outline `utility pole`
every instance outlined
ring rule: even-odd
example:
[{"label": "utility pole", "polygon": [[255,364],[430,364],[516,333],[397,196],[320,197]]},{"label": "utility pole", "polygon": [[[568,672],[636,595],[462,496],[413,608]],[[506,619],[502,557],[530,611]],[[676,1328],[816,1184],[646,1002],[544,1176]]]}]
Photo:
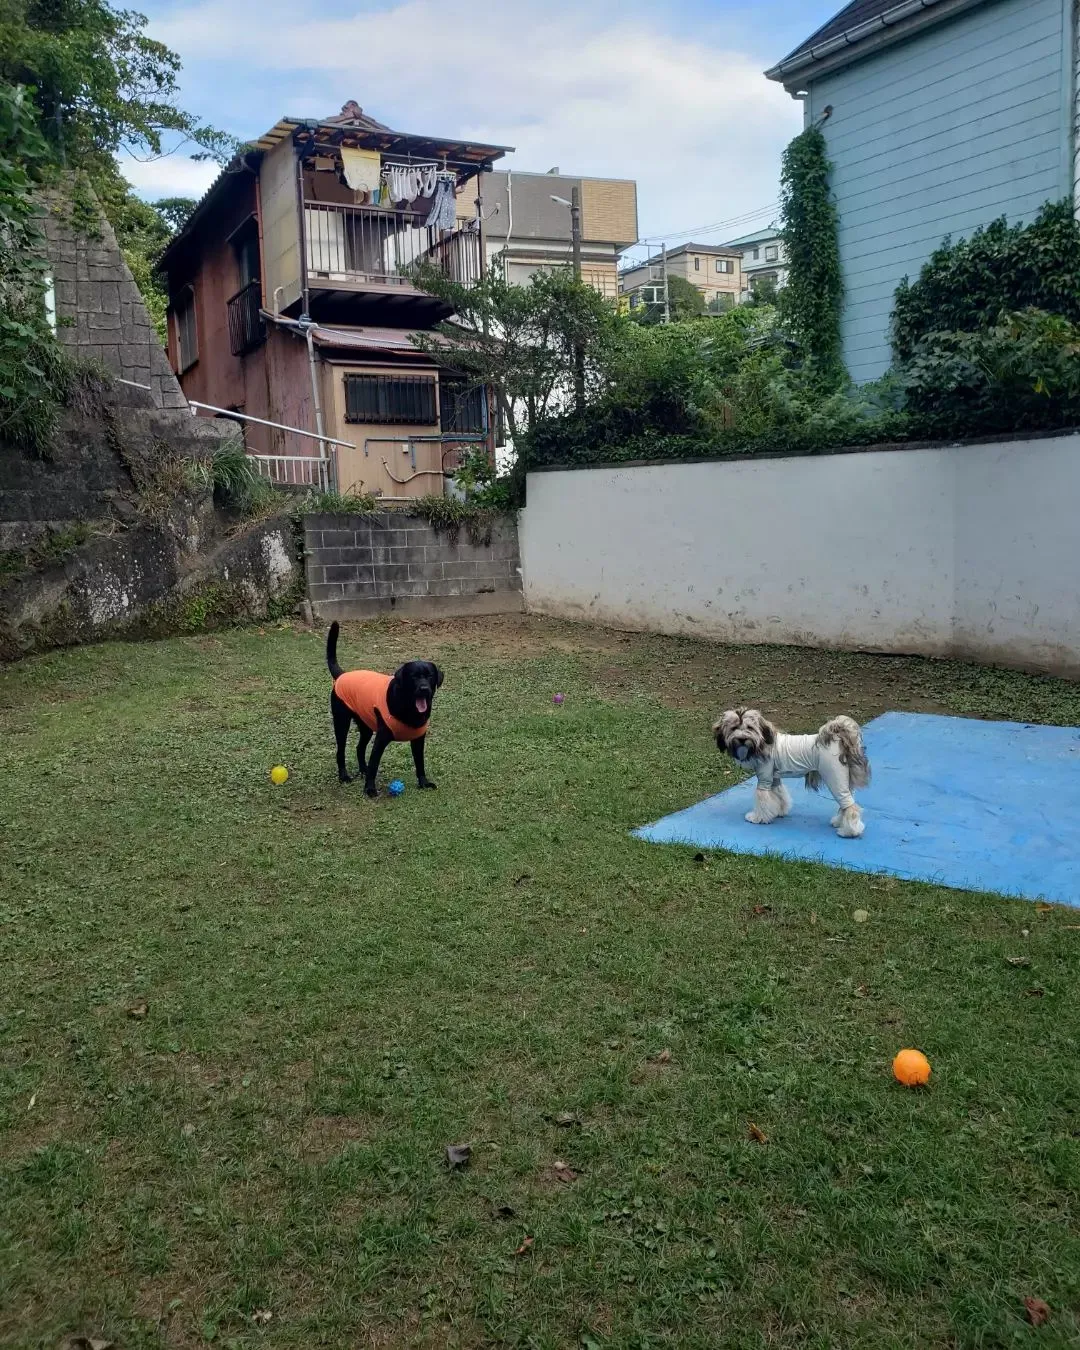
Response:
[{"label": "utility pole", "polygon": [[670,310],[670,297],[668,279],[666,241],[662,246],[661,256],[662,260],[663,284],[663,295],[664,313],[663,322],[668,325],[671,321]]},{"label": "utility pole", "polygon": [[[574,184],[571,193],[571,218],[573,273],[576,282],[580,283],[582,279],[581,236],[581,198],[580,185]],[[579,334],[574,341],[574,376],[575,400],[578,413],[585,410],[585,382],[584,351]]]}]

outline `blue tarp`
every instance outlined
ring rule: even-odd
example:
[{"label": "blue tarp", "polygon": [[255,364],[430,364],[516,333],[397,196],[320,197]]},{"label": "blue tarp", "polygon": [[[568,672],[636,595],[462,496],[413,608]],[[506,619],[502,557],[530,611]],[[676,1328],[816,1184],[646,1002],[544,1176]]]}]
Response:
[{"label": "blue tarp", "polygon": [[860,840],[839,839],[828,823],[837,808],[829,794],[807,792],[797,780],[788,783],[794,803],[791,815],[766,826],[751,825],[742,818],[753,802],[754,779],[635,831],[638,837],[656,843],[679,843],[740,853],[814,860],[837,867],[1080,907],[1080,729],[889,712],[865,726],[864,737],[873,772],[872,786],[857,793],[867,830]]}]

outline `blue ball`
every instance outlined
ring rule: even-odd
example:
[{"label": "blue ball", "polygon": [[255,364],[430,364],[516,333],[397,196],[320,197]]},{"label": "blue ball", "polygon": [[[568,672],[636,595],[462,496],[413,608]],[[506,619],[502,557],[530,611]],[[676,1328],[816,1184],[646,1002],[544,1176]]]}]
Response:
[{"label": "blue ball", "polygon": [[388,784],[388,791],[391,796],[396,797],[402,795],[405,789],[405,785],[403,781],[399,779],[395,779]]}]

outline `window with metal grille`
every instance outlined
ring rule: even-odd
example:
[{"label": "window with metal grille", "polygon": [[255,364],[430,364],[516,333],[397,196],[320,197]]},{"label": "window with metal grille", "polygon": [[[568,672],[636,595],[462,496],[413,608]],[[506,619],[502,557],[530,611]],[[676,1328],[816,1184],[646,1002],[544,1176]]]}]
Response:
[{"label": "window with metal grille", "polygon": [[198,360],[197,332],[193,289],[187,286],[180,294],[174,306],[174,319],[176,332],[179,373],[183,373]]},{"label": "window with metal grille", "polygon": [[433,378],[346,374],[344,378],[346,399],[346,421],[352,423],[372,423],[422,425],[430,425],[436,423],[436,386]]},{"label": "window with metal grille", "polygon": [[451,434],[471,434],[482,433],[485,429],[485,390],[481,387],[470,387],[462,382],[443,379],[440,388],[441,431]]}]

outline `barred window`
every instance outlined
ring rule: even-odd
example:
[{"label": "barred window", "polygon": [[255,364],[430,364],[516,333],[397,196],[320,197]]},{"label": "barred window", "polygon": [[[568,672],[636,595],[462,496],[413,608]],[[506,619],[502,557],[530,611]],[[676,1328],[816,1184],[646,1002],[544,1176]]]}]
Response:
[{"label": "barred window", "polygon": [[373,423],[421,425],[430,425],[436,422],[436,387],[434,378],[345,374],[346,421],[350,423]]},{"label": "barred window", "polygon": [[460,381],[442,379],[440,394],[441,429],[444,433],[469,434],[482,433],[485,429],[485,390],[481,387],[470,387]]}]

